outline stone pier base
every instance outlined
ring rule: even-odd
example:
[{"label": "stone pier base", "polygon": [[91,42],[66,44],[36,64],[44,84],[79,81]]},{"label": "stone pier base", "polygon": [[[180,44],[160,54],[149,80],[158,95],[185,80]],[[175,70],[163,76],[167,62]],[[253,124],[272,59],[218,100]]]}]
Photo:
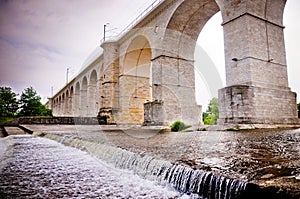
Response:
[{"label": "stone pier base", "polygon": [[219,90],[219,117],[218,124],[234,123],[235,124],[298,124],[299,120],[297,116],[296,93],[292,92],[288,89],[274,89],[266,88],[244,85],[234,85]]},{"label": "stone pier base", "polygon": [[190,105],[188,104],[184,106],[178,106],[178,104],[172,105],[167,105],[163,103],[165,102],[159,101],[155,101],[151,102],[148,102],[144,104],[144,121],[143,125],[146,126],[168,126],[177,120],[183,121],[187,124],[191,125],[195,129],[197,129],[202,123],[202,107],[199,105]]}]

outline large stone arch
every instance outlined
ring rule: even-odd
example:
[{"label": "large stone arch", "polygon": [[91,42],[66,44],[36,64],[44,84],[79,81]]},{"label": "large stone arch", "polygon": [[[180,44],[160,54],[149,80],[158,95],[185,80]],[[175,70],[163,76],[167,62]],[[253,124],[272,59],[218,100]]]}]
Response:
[{"label": "large stone arch", "polygon": [[[284,44],[282,18],[283,11],[286,1],[278,0],[255,0],[251,1],[243,0],[224,1],[220,0],[186,0],[177,2],[166,22],[167,26],[162,37],[162,43],[156,51],[152,61],[152,93],[153,99],[161,103],[161,112],[157,113],[161,116],[164,110],[172,110],[168,101],[168,94],[163,91],[164,86],[174,91],[180,103],[182,115],[182,120],[193,125],[199,124],[201,116],[201,111],[196,109],[194,79],[194,52],[197,38],[207,21],[220,10],[222,14],[224,35],[226,78],[226,88],[219,90],[220,110],[220,123],[296,123],[297,121],[295,93],[291,92],[288,86]],[[163,118],[162,123],[167,125],[180,118],[176,117],[172,118]],[[172,111],[167,114],[175,115]],[[285,114],[275,114],[280,112]]]},{"label": "large stone arch", "polygon": [[193,61],[195,48],[198,37],[201,31],[210,18],[214,15],[220,10],[218,4],[213,0],[187,0],[178,5],[178,6],[167,23],[166,30],[164,36],[163,45],[163,49],[166,49],[164,53],[167,55],[179,58]]},{"label": "large stone arch", "polygon": [[150,44],[150,43],[147,37],[143,35],[138,35],[132,39],[128,47],[124,56],[124,60],[122,65],[121,66],[120,75],[145,76],[149,77],[150,75],[149,71],[150,71],[151,60],[152,56],[152,50]]},{"label": "large stone arch", "polygon": [[[157,106],[157,102],[161,102],[161,108],[157,115],[165,115],[162,113],[167,113],[162,120],[161,124],[168,125],[176,120],[182,120],[185,122],[196,126],[200,124],[202,119],[201,107],[196,104],[195,87],[194,60],[194,54],[197,40],[201,31],[210,18],[217,13],[220,9],[215,0],[185,0],[177,4],[168,20],[166,22],[166,28],[162,37],[162,43],[152,60],[152,88],[153,90],[152,95],[155,102],[154,105]],[[177,104],[175,104],[170,97],[170,93],[176,96]],[[151,119],[147,118],[151,121],[148,123],[155,123],[155,118]]]},{"label": "large stone arch", "polygon": [[81,85],[80,96],[80,108],[81,108],[80,112],[80,116],[86,116],[88,113],[89,106],[87,100],[88,98],[87,97],[88,81],[86,76],[85,75],[82,79]]},{"label": "large stone arch", "polygon": [[61,116],[62,112],[62,98],[61,94],[58,98],[58,115]]},{"label": "large stone arch", "polygon": [[52,111],[54,116],[57,115],[57,98],[53,98],[53,106]]},{"label": "large stone arch", "polygon": [[97,96],[97,84],[98,76],[96,71],[95,69],[91,71],[89,81],[87,94],[88,100],[87,98],[88,106],[88,116],[93,116],[94,118],[97,114],[98,109]]},{"label": "large stone arch", "polygon": [[61,114],[63,117],[66,113],[65,112],[66,103],[66,99],[65,101],[66,97],[65,93],[64,91],[61,95]]},{"label": "large stone arch", "polygon": [[118,123],[135,124],[142,124],[144,121],[144,103],[151,100],[151,89],[150,78],[151,68],[152,50],[148,39],[143,35],[138,35],[132,39],[125,53],[123,62],[121,66],[119,78],[119,104],[120,110],[118,114]]},{"label": "large stone arch", "polygon": [[59,115],[59,100],[57,96],[56,101],[56,110],[55,115]]},{"label": "large stone arch", "polygon": [[69,101],[70,93],[68,88],[65,93],[66,93],[65,98],[65,100],[64,105],[65,103],[64,108],[64,114],[65,116],[69,116],[70,115],[69,108]]},{"label": "large stone arch", "polygon": [[75,85],[74,101],[73,111],[75,116],[79,116],[80,114],[80,109],[81,111],[80,104],[80,96],[81,94],[80,89],[81,85],[80,87],[80,82],[77,82]]},{"label": "large stone arch", "polygon": [[74,107],[72,106],[74,106],[73,102],[74,96],[74,86],[71,86],[70,89],[70,93],[68,101],[69,101],[69,105],[68,110],[70,114],[71,115],[69,116],[74,115],[74,109],[73,111]]}]

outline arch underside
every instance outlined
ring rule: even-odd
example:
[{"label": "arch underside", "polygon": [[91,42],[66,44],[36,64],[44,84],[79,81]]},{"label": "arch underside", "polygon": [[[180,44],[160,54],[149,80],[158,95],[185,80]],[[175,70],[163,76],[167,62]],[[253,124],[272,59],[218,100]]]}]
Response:
[{"label": "arch underside", "polygon": [[142,124],[144,120],[144,103],[151,100],[150,77],[151,63],[152,51],[149,42],[146,37],[140,35],[134,38],[127,49],[126,53],[124,57],[123,65],[121,67],[119,79],[119,92],[120,90],[119,102],[120,110],[118,114],[118,123],[135,124]]},{"label": "arch underside", "polygon": [[199,125],[202,119],[201,114],[201,107],[196,104],[195,87],[194,60],[194,54],[197,40],[201,31],[209,19],[220,10],[217,4],[214,0],[186,0],[179,4],[176,8],[167,24],[162,43],[161,55],[158,55],[152,62],[152,77],[153,81],[152,90],[153,100],[159,101],[163,102],[160,115],[164,115],[164,124],[168,125],[176,120],[181,120],[192,125]]},{"label": "arch underside", "polygon": [[217,13],[220,9],[215,0],[186,0],[181,3],[173,14],[167,26],[166,32],[164,38],[164,47],[167,55],[179,57],[188,60],[194,60],[194,53],[197,40],[201,31],[210,18]]}]

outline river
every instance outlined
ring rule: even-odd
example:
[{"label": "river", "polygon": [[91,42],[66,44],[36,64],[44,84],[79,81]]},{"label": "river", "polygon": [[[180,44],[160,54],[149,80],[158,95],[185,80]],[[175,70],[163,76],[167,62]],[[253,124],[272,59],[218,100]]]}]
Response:
[{"label": "river", "polygon": [[186,195],[182,195],[168,187],[163,187],[158,185],[154,182],[143,179],[129,171],[117,169],[92,156],[87,153],[71,147],[67,147],[54,141],[29,135],[17,135],[0,139],[0,198],[104,198],[135,198],[186,198]]}]

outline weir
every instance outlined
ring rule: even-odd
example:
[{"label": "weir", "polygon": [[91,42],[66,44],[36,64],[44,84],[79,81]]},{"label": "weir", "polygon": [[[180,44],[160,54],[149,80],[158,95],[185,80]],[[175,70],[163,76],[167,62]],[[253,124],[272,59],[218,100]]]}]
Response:
[{"label": "weir", "polygon": [[65,135],[64,136],[55,134],[41,134],[41,136],[57,141],[65,145],[74,147],[83,150],[100,159],[103,160],[117,168],[133,171],[136,174],[150,180],[153,180],[164,186],[171,186],[181,193],[189,195],[191,198],[206,199],[223,199],[256,198],[261,198],[263,194],[258,185],[239,180],[217,175],[213,173],[200,170],[195,170],[186,166],[174,164],[168,161],[157,159],[146,154],[142,153],[135,153],[113,146],[107,144],[103,142],[96,143]]},{"label": "weir", "polygon": [[206,172],[198,170],[194,170],[180,165],[175,165],[166,171],[164,179],[170,184],[182,193],[186,193],[190,195],[194,198],[213,198],[220,199],[231,198],[229,199],[236,198],[245,198],[247,190],[248,183],[234,179],[231,179],[216,175],[210,172]]}]

